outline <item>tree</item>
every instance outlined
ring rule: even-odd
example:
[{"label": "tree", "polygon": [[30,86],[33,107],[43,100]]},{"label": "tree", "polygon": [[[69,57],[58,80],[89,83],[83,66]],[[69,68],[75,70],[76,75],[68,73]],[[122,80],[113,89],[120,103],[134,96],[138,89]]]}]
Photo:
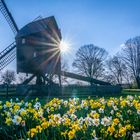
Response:
[{"label": "tree", "polygon": [[133,75],[137,84],[138,88],[140,88],[140,36],[137,36],[137,37],[130,39],[126,41],[125,46],[122,51],[122,58],[126,64],[126,65],[129,69],[130,71]]},{"label": "tree", "polygon": [[2,72],[1,78],[3,82],[7,84],[11,84],[12,82],[16,81],[16,76],[14,71],[10,70],[6,70],[3,74]]},{"label": "tree", "polygon": [[121,85],[124,80],[127,69],[126,65],[124,64],[120,57],[116,56],[112,57],[114,58],[110,58],[107,62],[107,68],[109,72],[108,71],[108,75],[109,73],[108,78],[113,77],[109,80],[115,84],[120,84]]},{"label": "tree", "polygon": [[89,77],[92,78],[98,78],[102,77],[102,76],[104,69],[104,61],[106,58],[108,53],[107,53],[105,49],[98,47],[92,44],[88,45],[85,45],[79,48],[79,49],[76,54],[76,58],[73,63],[72,65],[78,70],[78,73]]},{"label": "tree", "polygon": [[105,81],[109,83],[116,84],[116,82],[114,77],[111,73],[110,75],[110,72],[107,71],[104,76],[103,79]]}]

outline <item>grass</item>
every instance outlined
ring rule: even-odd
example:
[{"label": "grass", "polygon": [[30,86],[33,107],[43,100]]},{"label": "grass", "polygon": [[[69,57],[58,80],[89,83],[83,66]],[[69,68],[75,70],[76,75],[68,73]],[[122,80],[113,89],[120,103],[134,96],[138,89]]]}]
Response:
[{"label": "grass", "polygon": [[122,91],[122,95],[140,95],[140,89],[125,89]]},{"label": "grass", "polygon": [[[6,92],[4,92],[0,91],[0,96],[1,100],[2,98],[4,99],[5,97],[9,98],[14,98],[14,97],[16,98],[17,97],[25,99],[29,99],[29,98],[33,99],[37,97],[41,98],[50,99],[55,98],[53,97],[64,98],[75,97],[84,98],[82,99],[87,98],[88,94],[87,96],[86,94],[82,95],[78,94],[77,95],[73,95],[69,96],[70,95],[66,96],[45,96],[47,95],[41,96],[25,96],[17,95],[15,91],[14,93],[13,91],[8,93],[8,97],[6,95]],[[125,89],[121,91],[123,92],[122,93],[116,94],[102,95],[103,96],[107,97],[105,98],[112,97],[117,97],[122,96],[124,97],[128,95],[140,95],[140,89]],[[92,95],[94,96],[89,95],[90,96],[93,98],[96,98],[100,95],[96,94],[98,95]]]}]

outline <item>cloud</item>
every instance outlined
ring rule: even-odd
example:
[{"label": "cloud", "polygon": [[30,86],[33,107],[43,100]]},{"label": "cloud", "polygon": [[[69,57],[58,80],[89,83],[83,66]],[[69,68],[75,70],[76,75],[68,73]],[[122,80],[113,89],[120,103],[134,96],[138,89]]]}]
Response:
[{"label": "cloud", "polygon": [[124,42],[123,44],[120,45],[121,48],[124,48],[125,46]]}]

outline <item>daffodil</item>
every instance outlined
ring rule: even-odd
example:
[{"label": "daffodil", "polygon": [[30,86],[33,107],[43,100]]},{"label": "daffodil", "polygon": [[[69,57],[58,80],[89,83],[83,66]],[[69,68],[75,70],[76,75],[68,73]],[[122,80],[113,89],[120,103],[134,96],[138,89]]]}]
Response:
[{"label": "daffodil", "polygon": [[13,117],[15,118],[11,121],[14,123],[14,124],[19,125],[22,120],[23,119],[19,116],[17,115]]}]

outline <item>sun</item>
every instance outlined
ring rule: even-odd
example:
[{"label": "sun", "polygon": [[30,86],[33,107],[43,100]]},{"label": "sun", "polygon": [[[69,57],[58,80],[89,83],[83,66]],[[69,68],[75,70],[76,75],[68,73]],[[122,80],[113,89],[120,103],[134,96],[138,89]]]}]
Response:
[{"label": "sun", "polygon": [[60,46],[60,51],[63,53],[68,53],[70,48],[70,43],[69,42],[65,40],[61,40],[60,44],[59,48]]}]

